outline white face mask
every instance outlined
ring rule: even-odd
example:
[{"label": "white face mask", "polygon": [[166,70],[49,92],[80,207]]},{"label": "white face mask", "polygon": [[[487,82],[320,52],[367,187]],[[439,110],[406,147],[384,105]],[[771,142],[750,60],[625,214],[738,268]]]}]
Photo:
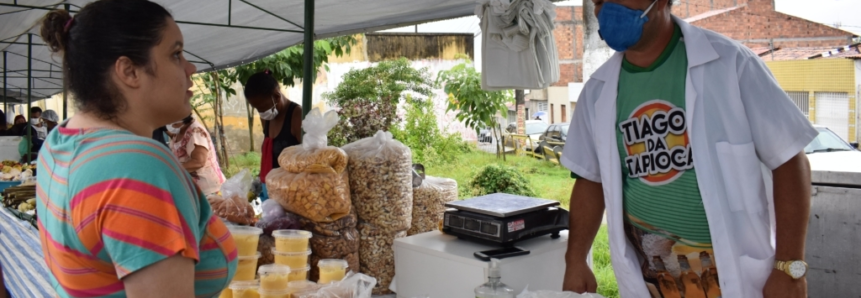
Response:
[{"label": "white face mask", "polygon": [[[170,134],[176,135],[179,134],[182,128],[182,126],[178,127],[174,127],[173,124],[170,124],[166,126],[166,128]],[[182,122],[177,122],[180,123]]]},{"label": "white face mask", "polygon": [[38,118],[32,118],[34,119],[30,119],[30,123],[33,125],[39,125],[40,123],[40,119]]},{"label": "white face mask", "polygon": [[269,121],[275,119],[278,115],[277,105],[273,98],[273,106],[269,110],[262,112],[258,113],[260,114],[260,118],[263,120]]}]

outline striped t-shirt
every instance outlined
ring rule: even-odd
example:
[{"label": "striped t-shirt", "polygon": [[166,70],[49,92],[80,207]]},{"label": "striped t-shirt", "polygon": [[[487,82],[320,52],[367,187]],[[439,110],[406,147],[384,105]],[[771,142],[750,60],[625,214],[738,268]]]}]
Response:
[{"label": "striped t-shirt", "polygon": [[205,197],[176,159],[165,147],[150,139],[137,136],[125,131],[106,129],[71,129],[59,127],[47,137],[38,161],[37,206],[40,235],[45,261],[52,274],[51,282],[60,297],[125,297],[122,278],[145,267],[175,255],[179,255],[195,260],[195,293],[197,297],[213,297],[226,287],[235,273],[237,264],[237,250],[232,237],[223,222],[214,215]]}]

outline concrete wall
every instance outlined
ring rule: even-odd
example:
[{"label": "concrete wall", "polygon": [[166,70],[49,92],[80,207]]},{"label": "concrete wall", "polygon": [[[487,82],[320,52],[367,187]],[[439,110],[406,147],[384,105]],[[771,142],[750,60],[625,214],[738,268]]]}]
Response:
[{"label": "concrete wall", "polygon": [[[806,241],[806,252],[805,259],[809,266],[807,278],[809,297],[861,297],[861,287],[857,284],[861,277],[861,250],[857,249],[861,241],[861,190],[858,184],[861,179],[861,174],[813,172],[814,184],[812,189],[811,208]],[[816,184],[842,184],[847,183],[851,186],[822,186]]]}]

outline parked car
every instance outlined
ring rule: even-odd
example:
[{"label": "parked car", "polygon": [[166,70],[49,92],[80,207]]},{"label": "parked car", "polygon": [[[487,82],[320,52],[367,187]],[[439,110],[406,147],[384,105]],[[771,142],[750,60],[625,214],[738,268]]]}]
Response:
[{"label": "parked car", "polygon": [[560,123],[551,125],[547,128],[547,130],[538,138],[542,141],[558,142],[563,143],[567,140],[567,135],[568,129],[570,125],[569,123]]},{"label": "parked car", "polygon": [[811,166],[811,170],[818,171],[849,172],[861,172],[861,151],[858,151],[858,143],[854,143],[850,144],[841,138],[828,128],[821,126],[814,126],[819,131],[819,135],[809,144],[804,149]]}]

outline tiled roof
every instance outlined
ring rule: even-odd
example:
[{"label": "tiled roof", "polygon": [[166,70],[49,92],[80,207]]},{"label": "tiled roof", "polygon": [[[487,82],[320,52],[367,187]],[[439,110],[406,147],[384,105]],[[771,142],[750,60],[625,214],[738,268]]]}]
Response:
[{"label": "tiled roof", "polygon": [[685,19],[686,22],[691,23],[704,19],[724,13],[736,10],[743,7],[747,6],[747,4],[743,4],[737,6],[728,8],[709,11],[689,18]]},{"label": "tiled roof", "polygon": [[757,55],[760,56],[766,53],[768,53],[772,50],[768,47],[754,47],[750,49]]},{"label": "tiled roof", "polygon": [[764,61],[803,60],[811,59],[836,58],[861,59],[861,49],[859,49],[859,43],[838,48],[832,47],[807,47],[785,48],[777,49],[773,52],[766,51],[762,53],[758,53],[754,50]]}]

